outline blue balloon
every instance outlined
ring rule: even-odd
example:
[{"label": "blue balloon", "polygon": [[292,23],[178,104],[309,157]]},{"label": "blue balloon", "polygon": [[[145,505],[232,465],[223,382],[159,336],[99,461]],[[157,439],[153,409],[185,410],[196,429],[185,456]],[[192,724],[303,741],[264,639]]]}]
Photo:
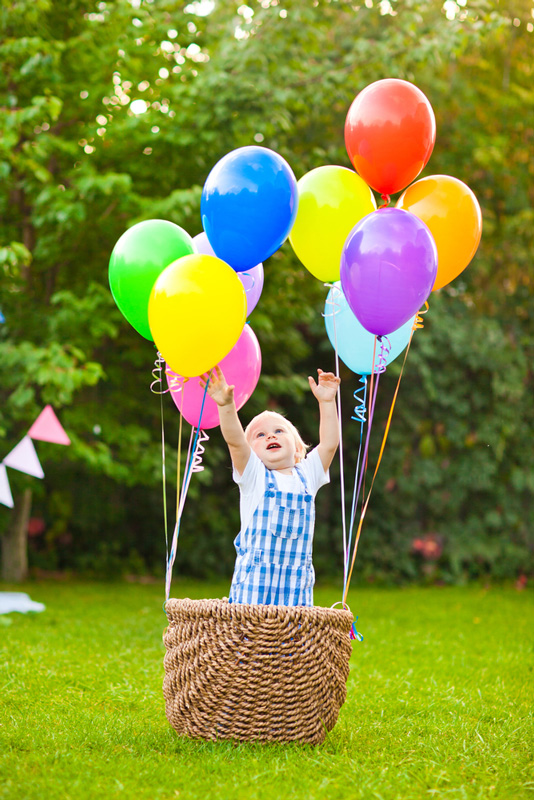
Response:
[{"label": "blue balloon", "polygon": [[[346,366],[357,374],[364,375],[371,374],[373,363],[373,356],[375,336],[363,327],[350,308],[341,287],[341,281],[334,284],[327,297],[325,305],[325,324],[328,337],[335,350],[337,340],[337,348],[339,356]],[[386,336],[392,346],[386,359],[386,366],[399,356],[409,342],[415,316],[393,333]],[[375,356],[375,367],[376,369],[380,349],[378,341]]]},{"label": "blue balloon", "polygon": [[201,200],[201,215],[203,228],[216,255],[231,266],[237,272],[245,271],[264,261],[276,251],[288,237],[296,217],[298,202],[297,181],[288,163],[277,153],[267,148],[256,146],[245,146],[232,151],[226,155],[213,167],[204,185]]}]

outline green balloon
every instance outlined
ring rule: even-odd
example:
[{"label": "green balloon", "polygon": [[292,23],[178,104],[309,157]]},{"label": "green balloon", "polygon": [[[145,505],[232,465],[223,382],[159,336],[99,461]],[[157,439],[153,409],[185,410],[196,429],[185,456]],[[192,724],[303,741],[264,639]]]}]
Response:
[{"label": "green balloon", "polygon": [[195,253],[195,246],[190,235],[178,225],[166,220],[155,219],[141,222],[126,231],[117,242],[112,252],[109,265],[109,282],[113,297],[120,311],[131,325],[146,339],[153,341],[148,320],[148,306],[150,294],[156,280],[166,267],[183,256]]}]

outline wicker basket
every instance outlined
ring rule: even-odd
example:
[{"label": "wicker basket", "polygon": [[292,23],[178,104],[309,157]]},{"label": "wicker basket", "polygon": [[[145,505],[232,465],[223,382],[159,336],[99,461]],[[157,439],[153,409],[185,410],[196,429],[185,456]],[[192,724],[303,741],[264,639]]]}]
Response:
[{"label": "wicker basket", "polygon": [[297,742],[319,744],[334,726],[345,697],[351,650],[350,633],[353,617],[350,611],[317,607],[297,607],[231,604],[225,599],[209,600],[169,599],[165,607],[169,623],[164,635],[166,651],[163,690],[168,720],[179,734],[194,738]]}]

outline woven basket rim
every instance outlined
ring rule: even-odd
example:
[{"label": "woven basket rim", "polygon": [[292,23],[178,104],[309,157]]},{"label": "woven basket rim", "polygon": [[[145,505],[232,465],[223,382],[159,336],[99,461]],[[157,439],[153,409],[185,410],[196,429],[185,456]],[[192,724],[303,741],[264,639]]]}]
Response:
[{"label": "woven basket rim", "polygon": [[189,615],[197,618],[218,616],[233,620],[248,619],[252,616],[256,618],[267,619],[276,619],[280,618],[291,619],[319,619],[335,624],[344,626],[354,621],[354,617],[351,611],[343,608],[332,608],[320,606],[290,606],[230,603],[227,598],[209,598],[201,599],[179,598],[169,598],[165,603],[165,611],[170,622],[185,612]]}]

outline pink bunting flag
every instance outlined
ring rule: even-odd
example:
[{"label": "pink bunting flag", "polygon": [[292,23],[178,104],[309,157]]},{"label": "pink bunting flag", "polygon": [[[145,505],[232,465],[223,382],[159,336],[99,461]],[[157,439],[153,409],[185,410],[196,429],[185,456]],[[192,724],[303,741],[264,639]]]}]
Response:
[{"label": "pink bunting flag", "polygon": [[50,442],[63,445],[70,445],[71,441],[59,421],[51,405],[47,405],[40,414],[33,424],[28,432],[28,436],[33,439]]},{"label": "pink bunting flag", "polygon": [[0,463],[0,503],[13,509],[14,504],[9,482],[6,468],[3,463]]},{"label": "pink bunting flag", "polygon": [[32,441],[27,434],[3,460],[3,464],[6,466],[30,475],[34,477],[43,478],[44,474]]}]

